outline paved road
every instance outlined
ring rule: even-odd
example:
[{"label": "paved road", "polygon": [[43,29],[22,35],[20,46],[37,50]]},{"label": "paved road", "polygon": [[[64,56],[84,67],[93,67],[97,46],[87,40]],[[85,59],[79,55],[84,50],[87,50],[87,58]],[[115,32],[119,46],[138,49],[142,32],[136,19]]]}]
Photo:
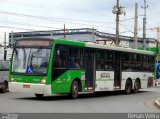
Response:
[{"label": "paved road", "polygon": [[42,100],[37,100],[32,94],[14,93],[8,92],[10,93],[0,94],[0,112],[7,113],[5,112],[14,113],[55,113],[60,112],[73,113],[71,112],[78,113],[84,113],[82,112],[89,113],[93,113],[97,112],[106,113],[119,113],[128,112],[126,113],[135,112],[160,112],[160,110],[156,108],[153,104],[154,99],[160,97],[160,88],[151,88],[149,89],[141,90],[141,92],[137,94],[126,95],[122,92],[109,92],[92,94],[80,95],[78,99],[74,100],[69,99],[67,96],[47,96]]}]

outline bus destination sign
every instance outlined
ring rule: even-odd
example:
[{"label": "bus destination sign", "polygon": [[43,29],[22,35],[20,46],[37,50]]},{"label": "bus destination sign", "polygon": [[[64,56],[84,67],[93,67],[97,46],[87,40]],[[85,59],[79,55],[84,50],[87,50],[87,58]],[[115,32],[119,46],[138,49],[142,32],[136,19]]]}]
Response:
[{"label": "bus destination sign", "polygon": [[16,45],[19,46],[51,46],[51,41],[47,40],[33,40],[35,41],[31,40],[19,40],[21,41],[17,41]]}]

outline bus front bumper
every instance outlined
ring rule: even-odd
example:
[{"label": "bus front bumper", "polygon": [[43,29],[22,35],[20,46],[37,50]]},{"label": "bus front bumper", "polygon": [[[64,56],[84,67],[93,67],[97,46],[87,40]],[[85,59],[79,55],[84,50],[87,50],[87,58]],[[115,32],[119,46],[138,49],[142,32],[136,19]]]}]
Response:
[{"label": "bus front bumper", "polygon": [[20,92],[25,93],[40,94],[51,94],[51,85],[39,84],[24,83],[13,82],[9,82],[9,91],[12,92]]}]

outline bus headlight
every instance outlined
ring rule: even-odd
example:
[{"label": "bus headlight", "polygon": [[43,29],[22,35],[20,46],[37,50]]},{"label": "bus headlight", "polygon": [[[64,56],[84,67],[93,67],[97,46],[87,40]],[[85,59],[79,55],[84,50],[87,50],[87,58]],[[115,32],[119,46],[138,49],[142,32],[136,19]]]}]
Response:
[{"label": "bus headlight", "polygon": [[15,80],[13,77],[9,80],[12,82],[16,81]]},{"label": "bus headlight", "polygon": [[41,84],[45,84],[46,82],[46,77],[41,80]]}]

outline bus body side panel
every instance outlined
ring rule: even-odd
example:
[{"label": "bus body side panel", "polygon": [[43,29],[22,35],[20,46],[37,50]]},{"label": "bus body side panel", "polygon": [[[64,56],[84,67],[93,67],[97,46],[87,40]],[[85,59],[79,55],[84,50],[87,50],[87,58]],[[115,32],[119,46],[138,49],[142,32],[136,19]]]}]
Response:
[{"label": "bus body side panel", "polygon": [[[54,78],[52,77],[54,72],[49,72],[48,75],[49,76],[51,80],[47,82],[50,83],[51,83],[51,88],[52,94],[63,94],[70,93],[71,86],[74,79],[79,79],[81,83],[82,87],[82,92],[86,91],[85,90],[85,72],[82,68],[81,70],[75,69],[71,69],[71,70],[67,68],[65,72],[57,78],[56,79],[52,79]],[[49,70],[52,71],[53,71],[53,60],[55,53],[54,55],[55,51],[55,48],[56,44],[66,45],[70,46],[85,47],[85,43],[81,42],[82,43],[78,42],[69,41],[59,40],[54,40],[54,45],[52,49],[52,55],[50,59],[52,60],[50,64]]]},{"label": "bus body side panel", "polygon": [[112,71],[96,71],[96,86],[95,91],[113,91],[114,89],[113,90],[114,86],[114,72]]},{"label": "bus body side panel", "polygon": [[51,85],[52,79],[52,72],[53,60],[52,60],[54,55],[54,51],[55,45],[53,45],[51,52],[49,63],[48,71],[46,83],[47,85]]},{"label": "bus body side panel", "polygon": [[84,76],[85,78],[84,74],[85,74],[83,70],[69,70],[67,71],[60,76],[56,79],[53,79],[52,86],[51,85],[52,89],[52,94],[63,94],[70,93],[71,86],[74,79],[79,79],[81,82],[82,88],[82,92],[84,92],[85,88],[85,81]]},{"label": "bus body side panel", "polygon": [[147,88],[148,86],[148,81],[149,79],[154,77],[154,74],[149,72],[148,73],[142,72],[129,72],[125,71],[127,72],[122,72],[122,77],[121,90],[124,90],[125,89],[125,85],[128,78],[129,80],[129,77],[132,81],[132,90],[134,88],[134,84],[135,80],[139,78],[141,83],[141,88]]}]

